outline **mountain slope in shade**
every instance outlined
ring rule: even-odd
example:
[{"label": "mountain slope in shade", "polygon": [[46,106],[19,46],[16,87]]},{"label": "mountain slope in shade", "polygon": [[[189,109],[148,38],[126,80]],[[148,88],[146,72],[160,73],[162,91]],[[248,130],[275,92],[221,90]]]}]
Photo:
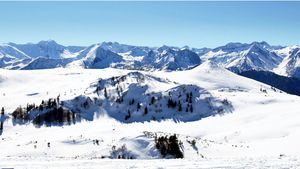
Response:
[{"label": "mountain slope in shade", "polygon": [[33,60],[25,66],[20,69],[26,70],[43,69],[49,69],[61,67],[65,67],[66,65],[72,61],[72,58],[67,59],[61,58],[56,58],[58,59],[51,58],[39,57]]},{"label": "mountain slope in shade", "polygon": [[4,44],[0,45],[0,57],[7,57],[17,59],[23,59],[30,58],[30,56],[29,56],[22,51],[12,45],[8,44]]},{"label": "mountain slope in shade", "polygon": [[288,93],[300,96],[300,80],[299,78],[287,77],[278,75],[272,72],[265,71],[261,71],[252,70],[248,71],[240,72],[239,75],[253,79],[269,85],[275,87],[274,90],[276,90],[275,88],[279,89]]}]

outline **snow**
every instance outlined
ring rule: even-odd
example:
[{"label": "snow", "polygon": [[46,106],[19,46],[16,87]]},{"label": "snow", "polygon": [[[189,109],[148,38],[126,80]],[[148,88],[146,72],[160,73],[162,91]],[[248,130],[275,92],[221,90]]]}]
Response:
[{"label": "snow", "polygon": [[273,70],[276,73],[284,76],[293,77],[300,77],[299,73],[300,61],[300,47],[295,45],[296,46],[290,46],[277,51],[277,53],[281,54],[284,58],[282,62]]},{"label": "snow", "polygon": [[229,43],[223,46],[218,47],[214,49],[202,48],[196,48],[182,47],[184,48],[165,46],[157,47],[137,46],[122,44],[115,42],[104,42],[91,45],[87,47],[75,46],[64,46],[59,44],[52,40],[41,41],[36,44],[32,43],[22,44],[9,43],[0,45],[0,67],[7,69],[45,69],[61,67],[64,68],[104,68],[110,67],[127,69],[144,70],[152,71],[155,70],[168,70],[170,71],[191,69],[206,61],[210,61],[222,67],[238,73],[243,71],[256,70],[269,71],[281,75],[291,77],[300,77],[299,68],[300,63],[293,51],[299,49],[299,45],[293,45],[284,47],[278,46],[272,46],[265,42],[253,42],[249,44],[239,43]]},{"label": "snow", "polygon": [[[199,168],[296,168],[300,166],[298,144],[300,140],[300,124],[299,120],[300,98],[277,90],[272,90],[270,86],[237,75],[210,62],[206,62],[193,69],[182,71],[158,71],[148,72],[110,68],[102,69],[91,69],[61,68],[42,70],[0,70],[0,106],[4,106],[6,113],[10,113],[19,106],[24,106],[28,103],[40,104],[42,99],[56,98],[59,94],[62,101],[72,101],[76,96],[93,97],[104,97],[93,92],[100,78],[106,80],[112,77],[127,76],[129,81],[124,81],[124,91],[131,91],[127,87],[131,85],[148,86],[146,93],[163,93],[183,85],[193,85],[202,90],[210,93],[211,97],[221,100],[226,99],[233,105],[232,111],[186,122],[169,119],[158,121],[149,120],[125,123],[116,116],[112,116],[108,107],[103,106],[101,111],[93,107],[89,109],[93,116],[92,121],[84,119],[72,125],[45,127],[46,126],[37,127],[30,123],[24,125],[14,124],[11,118],[5,120],[3,133],[0,137],[0,167],[21,167],[41,168],[48,166],[55,168],[67,168],[71,167],[84,168],[103,168]],[[178,135],[178,139],[183,142],[184,159],[168,160],[162,158],[155,148],[153,135],[171,135],[175,133]],[[126,160],[108,159],[119,153],[136,158],[138,160]],[[142,84],[135,80],[136,74],[147,79]],[[192,146],[189,141],[196,140],[196,147]],[[93,114],[94,110],[102,113]],[[94,142],[98,139],[99,145]],[[260,90],[265,88],[266,92]],[[121,147],[125,145],[126,149]]]},{"label": "snow", "polygon": [[26,160],[18,161],[7,161],[10,165],[0,165],[0,167],[29,168],[46,168],[44,167],[53,168],[89,168],[93,169],[104,168],[113,168],[117,169],[132,168],[157,169],[166,168],[195,169],[216,169],[225,168],[234,169],[247,168],[251,169],[264,168],[284,168],[295,169],[299,168],[300,164],[298,159],[293,157],[289,158],[285,157],[283,158],[273,159],[271,160],[267,158],[254,159],[252,158],[228,159],[201,159],[196,161],[189,159],[180,160],[182,159],[154,160],[124,160],[116,159],[112,160],[108,159],[76,160],[64,160],[38,161],[24,161]]},{"label": "snow", "polygon": [[269,45],[264,42],[254,42],[250,44],[230,43],[224,46],[216,48],[209,52],[201,56],[202,59],[207,61],[208,60],[217,64],[222,67],[227,68],[235,72],[238,72],[252,70],[261,70],[270,71],[282,62],[282,57],[276,55],[276,53],[269,49]]}]

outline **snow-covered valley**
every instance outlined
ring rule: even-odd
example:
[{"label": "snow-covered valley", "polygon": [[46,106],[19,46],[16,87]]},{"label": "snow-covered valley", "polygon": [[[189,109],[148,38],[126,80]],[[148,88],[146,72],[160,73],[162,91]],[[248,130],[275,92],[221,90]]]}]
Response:
[{"label": "snow-covered valley", "polygon": [[[48,166],[59,168],[77,167],[82,168],[100,167],[107,168],[237,168],[297,168],[300,164],[300,155],[298,145],[300,138],[300,97],[286,93],[265,84],[240,76],[212,63],[206,62],[192,69],[181,71],[142,71],[110,68],[98,69],[62,68],[37,70],[0,70],[0,107],[4,107],[6,113],[0,117],[4,123],[0,141],[0,167],[37,168]],[[41,101],[59,97],[56,106],[62,106],[64,110],[74,112],[71,123],[67,123],[69,115],[63,123],[48,125],[41,123],[41,119],[47,121],[43,114],[47,115],[52,107],[48,107]],[[184,159],[164,159],[172,156],[163,156],[157,147],[157,137],[172,135],[176,134]],[[35,104],[38,108],[29,109],[22,122],[11,114],[20,106],[26,108],[27,104]],[[127,158],[123,160],[117,158]]]}]

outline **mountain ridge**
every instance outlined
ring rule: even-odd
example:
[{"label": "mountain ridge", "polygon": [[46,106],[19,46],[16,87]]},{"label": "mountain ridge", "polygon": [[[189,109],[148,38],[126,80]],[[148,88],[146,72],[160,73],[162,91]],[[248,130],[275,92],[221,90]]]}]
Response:
[{"label": "mountain ridge", "polygon": [[9,43],[0,45],[0,68],[9,69],[48,69],[60,67],[74,67],[100,69],[108,67],[112,67],[125,69],[148,70],[182,70],[191,69],[206,61],[209,61],[237,73],[254,70],[259,71],[269,71],[281,75],[289,77],[300,77],[299,72],[300,68],[299,59],[297,52],[300,48],[298,45],[290,46],[273,46],[264,41],[260,42],[245,43],[233,42],[212,49],[208,48],[191,48],[187,46],[181,47],[176,47],[164,45],[160,47],[139,46],[123,44],[116,42],[106,42],[98,43],[88,46],[67,46],[61,45],[53,40],[48,40],[35,43],[29,43],[23,44]]}]

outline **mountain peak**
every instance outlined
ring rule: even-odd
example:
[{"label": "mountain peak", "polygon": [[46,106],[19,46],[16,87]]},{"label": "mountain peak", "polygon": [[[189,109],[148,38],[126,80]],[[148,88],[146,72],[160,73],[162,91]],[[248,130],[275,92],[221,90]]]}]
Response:
[{"label": "mountain peak", "polygon": [[112,42],[110,41],[108,42],[105,41],[100,44],[102,45],[121,45],[117,42]]},{"label": "mountain peak", "polygon": [[254,46],[259,46],[265,48],[270,48],[271,47],[267,42],[263,41],[259,42],[255,41],[253,42],[249,45]]},{"label": "mountain peak", "polygon": [[55,45],[59,45],[56,41],[49,39],[51,40],[43,40],[38,42],[39,45],[52,45],[50,46],[54,45],[57,46]]}]

